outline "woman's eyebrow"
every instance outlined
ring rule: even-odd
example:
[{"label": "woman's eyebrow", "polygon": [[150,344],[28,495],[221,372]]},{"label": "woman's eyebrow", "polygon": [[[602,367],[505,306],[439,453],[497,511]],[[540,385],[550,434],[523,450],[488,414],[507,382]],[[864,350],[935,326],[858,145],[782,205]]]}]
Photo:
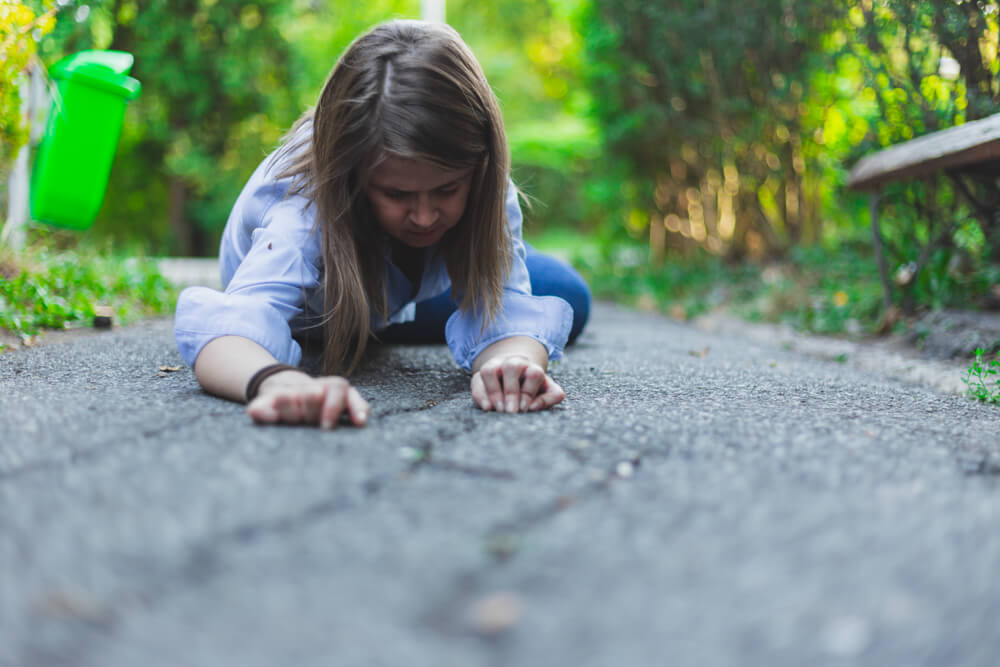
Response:
[{"label": "woman's eyebrow", "polygon": [[[388,184],[384,184],[373,180],[372,183],[375,187],[384,191],[397,193],[410,194],[416,192],[416,190],[409,190],[401,188]],[[448,188],[459,185],[469,174],[463,174],[453,179],[430,189],[435,190],[439,190]]]}]

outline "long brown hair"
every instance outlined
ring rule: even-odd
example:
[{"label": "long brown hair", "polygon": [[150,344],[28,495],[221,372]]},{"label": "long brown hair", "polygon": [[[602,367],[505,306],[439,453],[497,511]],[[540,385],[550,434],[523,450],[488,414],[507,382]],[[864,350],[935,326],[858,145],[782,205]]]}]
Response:
[{"label": "long brown hair", "polygon": [[[324,373],[351,373],[361,359],[372,330],[372,313],[384,323],[389,316],[385,280],[386,240],[363,191],[373,167],[388,156],[426,161],[450,170],[471,168],[473,173],[466,208],[460,221],[441,240],[440,247],[460,310],[481,314],[487,324],[500,313],[503,287],[510,269],[512,255],[505,209],[509,156],[500,108],[477,60],[457,32],[446,25],[398,19],[375,27],[355,40],[335,64],[315,106],[298,120],[281,148],[289,162],[278,178],[293,178],[289,194],[303,194],[313,201],[321,230],[324,267]],[[312,123],[311,142],[302,127]]]}]

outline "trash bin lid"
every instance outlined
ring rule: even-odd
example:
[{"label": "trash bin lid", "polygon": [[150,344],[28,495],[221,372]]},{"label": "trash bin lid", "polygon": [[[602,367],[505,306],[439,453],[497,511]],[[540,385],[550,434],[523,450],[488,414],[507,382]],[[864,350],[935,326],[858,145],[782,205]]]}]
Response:
[{"label": "trash bin lid", "polygon": [[49,70],[49,75],[56,79],[77,80],[131,100],[138,96],[141,90],[141,85],[139,81],[127,75],[134,61],[132,54],[122,51],[100,50],[84,50],[71,55],[54,64]]}]

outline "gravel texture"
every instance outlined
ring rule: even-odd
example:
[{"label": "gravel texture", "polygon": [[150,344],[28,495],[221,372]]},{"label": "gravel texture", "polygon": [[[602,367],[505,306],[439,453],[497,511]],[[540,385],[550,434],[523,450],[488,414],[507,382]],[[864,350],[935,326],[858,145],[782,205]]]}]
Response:
[{"label": "gravel texture", "polygon": [[543,414],[482,414],[470,401],[465,377],[442,346],[383,347],[375,350],[356,382],[375,410],[369,427],[325,432],[303,427],[254,427],[239,405],[204,395],[189,370],[159,370],[181,364],[166,321],[0,355],[0,665],[150,666],[291,665],[525,666],[692,665],[995,665],[1000,654],[1000,411],[927,386],[809,354],[735,330],[704,331],[659,317],[599,304],[589,329],[552,372],[570,394],[564,404]]}]

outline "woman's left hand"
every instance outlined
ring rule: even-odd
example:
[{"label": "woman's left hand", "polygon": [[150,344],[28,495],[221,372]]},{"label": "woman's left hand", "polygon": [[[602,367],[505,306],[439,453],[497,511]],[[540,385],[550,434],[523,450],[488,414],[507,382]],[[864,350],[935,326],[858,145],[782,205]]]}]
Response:
[{"label": "woman's left hand", "polygon": [[545,371],[542,367],[523,355],[516,354],[505,356],[492,357],[474,373],[471,380],[471,391],[474,401],[485,411],[493,410],[510,413],[538,411],[552,407],[562,401],[566,395],[564,391]]}]

